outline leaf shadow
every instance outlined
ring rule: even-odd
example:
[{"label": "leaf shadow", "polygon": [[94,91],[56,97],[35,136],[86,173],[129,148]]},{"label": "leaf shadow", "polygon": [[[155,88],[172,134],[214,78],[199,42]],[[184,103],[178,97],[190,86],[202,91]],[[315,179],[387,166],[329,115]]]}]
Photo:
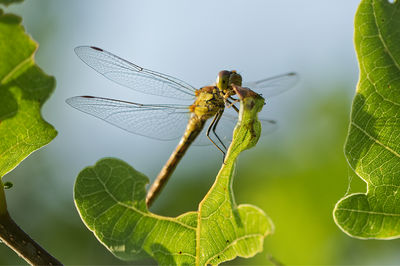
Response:
[{"label": "leaf shadow", "polygon": [[[54,89],[55,85],[55,78],[48,76],[36,65],[31,65],[25,70],[23,74],[11,80],[5,84],[0,86],[0,121],[12,118],[19,112],[19,98],[30,101],[36,101],[40,103],[40,107],[47,100]],[[20,98],[18,94],[21,94]]]},{"label": "leaf shadow", "polygon": [[[153,253],[155,256],[154,257],[158,262],[162,262],[164,266],[165,265],[178,265],[176,261],[174,260],[174,256],[164,245],[157,243],[151,245],[151,249]],[[191,264],[187,263],[183,263],[179,265],[188,266]]]},{"label": "leaf shadow", "polygon": [[14,117],[17,114],[18,110],[18,105],[17,100],[16,100],[14,95],[10,92],[10,85],[2,85],[4,86],[0,86],[0,122],[7,119]]},{"label": "leaf shadow", "polygon": [[[236,225],[237,226],[241,228],[245,227],[244,226],[237,207],[235,208],[233,208],[232,211],[234,219],[235,219]],[[231,205],[234,206],[236,205]]]},{"label": "leaf shadow", "polygon": [[12,14],[3,14],[0,8],[0,23],[11,24],[20,24],[22,20],[22,18],[16,15]]},{"label": "leaf shadow", "polygon": [[25,70],[24,74],[19,76],[14,80],[12,82],[22,89],[22,98],[27,100],[38,101],[42,105],[49,97],[53,91],[55,87],[55,81],[54,77],[46,75],[41,68],[36,65],[31,65]]},{"label": "leaf shadow", "polygon": [[[370,149],[374,141],[367,141],[372,139],[377,141],[379,137],[375,130],[375,125],[377,121],[376,117],[372,115],[365,110],[367,105],[365,97],[361,94],[357,93],[354,99],[353,105],[358,107],[357,113],[352,115],[352,121],[367,121],[361,125],[359,125],[354,123],[350,125],[350,129],[349,136],[347,140],[345,149],[348,160],[353,169],[357,167],[364,156]],[[367,139],[364,141],[360,141],[359,142],[360,138]]]},{"label": "leaf shadow", "polygon": [[177,263],[175,261],[173,256],[169,250],[161,244],[157,243],[151,245],[151,249],[155,259],[160,262],[162,261],[164,265],[177,265]]}]

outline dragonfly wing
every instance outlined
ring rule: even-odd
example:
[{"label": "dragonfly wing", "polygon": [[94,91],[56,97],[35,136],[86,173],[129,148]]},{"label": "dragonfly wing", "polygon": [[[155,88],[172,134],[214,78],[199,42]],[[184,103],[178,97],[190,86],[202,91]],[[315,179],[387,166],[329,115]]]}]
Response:
[{"label": "dragonfly wing", "polygon": [[143,68],[102,49],[91,46],[80,46],[75,48],[75,52],[79,58],[92,68],[109,79],[119,84],[144,93],[162,96],[179,99],[193,99],[194,97],[195,88],[183,81],[165,74]]},{"label": "dragonfly wing", "polygon": [[287,73],[260,80],[259,81],[244,83],[243,87],[247,87],[262,95],[264,98],[277,95],[289,89],[295,85],[299,81],[299,77],[295,72]]},{"label": "dragonfly wing", "polygon": [[66,102],[73,107],[83,112],[87,113],[125,130],[129,132],[159,140],[171,140],[179,138],[183,135],[189,119],[189,111],[188,106],[180,105],[160,105],[140,104],[129,102],[90,96],[78,96],[67,99]]}]

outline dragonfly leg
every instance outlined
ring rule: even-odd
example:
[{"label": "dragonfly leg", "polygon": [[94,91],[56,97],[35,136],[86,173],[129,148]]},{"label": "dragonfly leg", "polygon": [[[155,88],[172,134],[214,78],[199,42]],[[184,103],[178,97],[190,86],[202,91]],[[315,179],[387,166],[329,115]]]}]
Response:
[{"label": "dragonfly leg", "polygon": [[221,112],[217,114],[216,120],[214,124],[213,125],[212,130],[214,134],[217,138],[218,140],[225,150],[227,150],[226,146],[224,144],[221,140],[216,132],[216,128],[220,119],[221,118],[223,113]]},{"label": "dragonfly leg", "polygon": [[[213,126],[212,125],[212,130],[214,134],[220,143],[223,147],[225,151],[227,150],[226,146],[224,144],[221,140],[216,132],[216,128],[220,119],[222,116],[223,112],[221,112],[217,114],[219,116],[216,119],[216,120]],[[223,163],[225,160],[225,152],[223,155]]]},{"label": "dragonfly leg", "polygon": [[240,99],[236,99],[231,96],[227,97],[231,100],[235,101],[236,102],[240,101],[238,100]]},{"label": "dragonfly leg", "polygon": [[237,101],[238,102],[240,101],[237,99],[235,99],[231,97],[229,98],[234,101],[232,102],[227,99],[225,100],[228,104],[226,106],[227,108],[231,108],[231,107],[238,113],[239,113],[239,109],[234,105]]},{"label": "dragonfly leg", "polygon": [[[225,152],[214,142],[210,136],[210,133],[214,126],[214,124],[218,123],[218,122],[221,117],[222,113],[217,113],[214,117],[212,121],[207,130],[206,135],[209,139],[223,154],[223,155],[225,159]],[[221,141],[220,140],[218,136],[217,135],[218,140],[223,144]],[[225,149],[226,150],[225,146],[223,145],[223,146]],[[213,129],[214,135],[215,133]]]}]

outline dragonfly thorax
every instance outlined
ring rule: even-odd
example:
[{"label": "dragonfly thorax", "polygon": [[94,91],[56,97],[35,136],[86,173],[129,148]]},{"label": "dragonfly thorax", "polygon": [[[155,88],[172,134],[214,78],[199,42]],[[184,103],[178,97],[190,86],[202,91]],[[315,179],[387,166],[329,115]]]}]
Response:
[{"label": "dragonfly thorax", "polygon": [[194,103],[190,107],[190,111],[196,115],[205,119],[207,119],[215,115],[219,111],[220,111],[225,107],[224,100],[220,93],[219,89],[215,86],[206,86],[196,91],[196,99]]}]

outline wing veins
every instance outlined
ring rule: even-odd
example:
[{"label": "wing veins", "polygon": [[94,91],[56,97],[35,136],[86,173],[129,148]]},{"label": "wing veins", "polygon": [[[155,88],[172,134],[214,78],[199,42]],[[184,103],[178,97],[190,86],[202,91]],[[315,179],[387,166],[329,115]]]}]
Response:
[{"label": "wing veins", "polygon": [[[134,64],[120,57],[102,49],[90,46],[77,46],[75,51],[79,58],[92,68],[109,79],[117,83],[126,87],[150,94],[157,94],[157,93],[138,88],[143,84],[139,81],[130,78],[133,77],[138,77],[144,80],[155,80],[165,85],[170,89],[175,90],[182,94],[187,96],[194,97],[195,88],[187,83],[177,78],[155,71],[144,68]],[[160,87],[161,91],[159,92],[161,96],[171,97],[175,98],[179,96],[173,96],[173,92],[167,90],[167,88]],[[123,80],[124,77],[129,79]],[[167,91],[163,91],[164,88]]]}]

